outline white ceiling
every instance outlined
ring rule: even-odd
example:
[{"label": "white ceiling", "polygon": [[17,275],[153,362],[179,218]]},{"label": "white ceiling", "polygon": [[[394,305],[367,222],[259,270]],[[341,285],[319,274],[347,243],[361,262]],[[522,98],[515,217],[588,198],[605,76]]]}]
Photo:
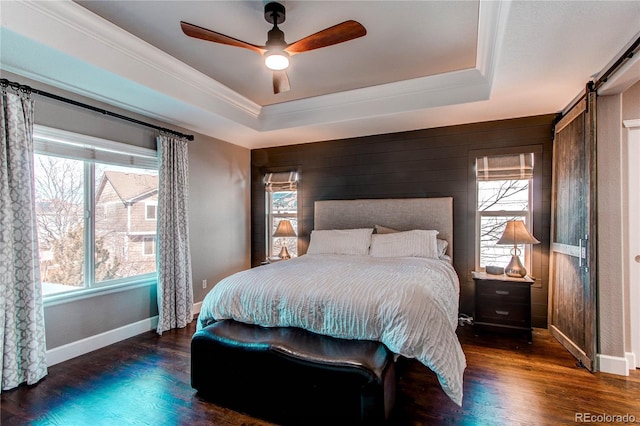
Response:
[{"label": "white ceiling", "polygon": [[293,56],[288,72],[292,91],[274,95],[271,90],[271,76],[259,56],[248,50],[187,38],[179,28],[181,19],[254,44],[264,44],[270,25],[263,18],[264,1],[110,1],[0,2],[2,30],[0,65],[2,69],[248,148],[293,144],[556,112],[568,105],[582,90],[589,79],[603,70],[640,31],[640,1],[513,1],[284,1],[288,17],[281,27],[289,43],[351,18],[367,27],[366,37]]},{"label": "white ceiling", "polygon": [[[251,51],[190,38],[182,33],[178,21],[186,21],[254,44],[263,45],[272,26],[264,18],[263,1],[219,1],[215,2],[183,1],[144,2],[140,1],[119,2],[90,0],[77,3],[255,102],[261,106],[382,84],[473,67],[475,63],[478,13],[478,2],[377,2],[365,7],[360,2],[281,2],[287,9],[286,21],[279,28],[285,32],[287,41],[292,42],[349,19],[357,20],[368,29],[368,34],[360,39],[292,57],[288,72],[293,90],[275,95],[272,90],[271,75],[260,56]],[[425,17],[441,17],[426,21]]]}]

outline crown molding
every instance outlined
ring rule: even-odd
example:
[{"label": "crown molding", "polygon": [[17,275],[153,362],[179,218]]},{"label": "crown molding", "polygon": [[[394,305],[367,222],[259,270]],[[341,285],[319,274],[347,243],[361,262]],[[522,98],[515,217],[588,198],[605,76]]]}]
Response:
[{"label": "crown molding", "polygon": [[481,0],[479,6],[478,37],[477,41],[476,64],[476,68],[487,80],[491,85],[493,81],[495,68],[499,58],[499,53],[502,49],[502,45],[508,17],[511,4],[511,0],[497,1],[491,1]]},{"label": "crown molding", "polygon": [[[240,121],[255,120],[261,112],[261,106],[142,40],[70,0],[36,2],[20,0],[3,3],[2,26],[25,37],[101,68],[178,99],[192,91],[196,91],[200,98],[207,97],[206,102],[215,112]],[[78,87],[76,93],[80,93],[87,89]]]},{"label": "crown molding", "polygon": [[261,116],[264,125],[259,129],[265,131],[334,122],[353,120],[418,110],[460,103],[489,99],[490,83],[477,69],[473,68],[438,75],[419,78],[299,100],[264,107]]},{"label": "crown molding", "polygon": [[366,117],[386,115],[448,105],[489,99],[496,65],[509,11],[510,1],[498,2],[481,0],[479,4],[479,13],[476,64],[473,68],[358,89],[266,106],[264,107],[261,115],[262,125],[259,129],[265,131],[314,124],[351,120]]},{"label": "crown molding", "polygon": [[1,62],[5,69],[60,88],[239,145],[246,147],[262,135],[269,140],[274,132],[296,128],[318,126],[328,123],[350,122],[443,106],[489,99],[493,80],[493,73],[509,7],[508,2],[480,1],[476,61],[476,67],[446,73],[265,106],[261,106],[71,1],[37,2],[20,0],[3,3],[2,27],[40,46],[37,50],[59,56],[59,62],[72,62],[74,66],[58,64],[54,73],[43,58],[17,59],[20,52],[8,52]]}]

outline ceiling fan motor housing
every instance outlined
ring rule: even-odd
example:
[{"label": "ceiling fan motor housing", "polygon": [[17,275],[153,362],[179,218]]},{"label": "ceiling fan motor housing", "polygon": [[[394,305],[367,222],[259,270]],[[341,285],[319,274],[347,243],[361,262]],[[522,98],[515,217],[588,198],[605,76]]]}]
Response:
[{"label": "ceiling fan motor housing", "polygon": [[285,22],[286,17],[285,8],[282,4],[275,2],[271,2],[265,5],[265,9],[264,16],[266,21],[271,24],[278,25]]}]

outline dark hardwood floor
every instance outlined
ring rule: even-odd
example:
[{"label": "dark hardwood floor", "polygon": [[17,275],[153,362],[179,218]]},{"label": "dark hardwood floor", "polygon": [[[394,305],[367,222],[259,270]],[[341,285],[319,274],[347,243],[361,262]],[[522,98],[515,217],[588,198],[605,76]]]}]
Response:
[{"label": "dark hardwood floor", "polygon": [[[575,425],[578,413],[634,416],[640,424],[640,370],[633,371],[629,378],[600,373],[592,374],[576,366],[575,360],[544,330],[536,329],[532,346],[522,339],[483,334],[476,337],[468,326],[460,328],[458,332],[468,363],[465,375],[463,407],[458,407],[443,394],[433,373],[416,361],[403,359],[399,365],[398,391],[396,404],[390,424],[408,425]],[[0,407],[2,425],[188,425],[265,425],[269,423],[203,401],[190,386],[190,340],[195,328],[195,322],[186,328],[165,333],[162,337],[150,332],[51,367],[48,376],[36,386],[24,386],[2,393]]]}]

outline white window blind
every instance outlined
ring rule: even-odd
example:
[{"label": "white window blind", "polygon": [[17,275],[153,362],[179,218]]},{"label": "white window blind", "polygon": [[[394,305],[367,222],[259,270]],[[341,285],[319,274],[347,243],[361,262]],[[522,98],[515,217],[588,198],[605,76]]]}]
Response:
[{"label": "white window blind", "polygon": [[476,172],[478,181],[511,180],[531,179],[533,175],[534,157],[532,152],[525,154],[521,154],[498,156],[486,156],[477,158],[476,164],[477,168]]},{"label": "white window blind", "polygon": [[157,169],[158,165],[157,151],[150,149],[75,133],[34,124],[34,148],[36,153],[50,155],[64,158],[79,159],[114,165],[121,165],[149,169]]},{"label": "white window blind", "polygon": [[264,180],[265,186],[265,190],[268,192],[296,191],[297,187],[298,173],[294,171],[289,172],[267,173]]}]

